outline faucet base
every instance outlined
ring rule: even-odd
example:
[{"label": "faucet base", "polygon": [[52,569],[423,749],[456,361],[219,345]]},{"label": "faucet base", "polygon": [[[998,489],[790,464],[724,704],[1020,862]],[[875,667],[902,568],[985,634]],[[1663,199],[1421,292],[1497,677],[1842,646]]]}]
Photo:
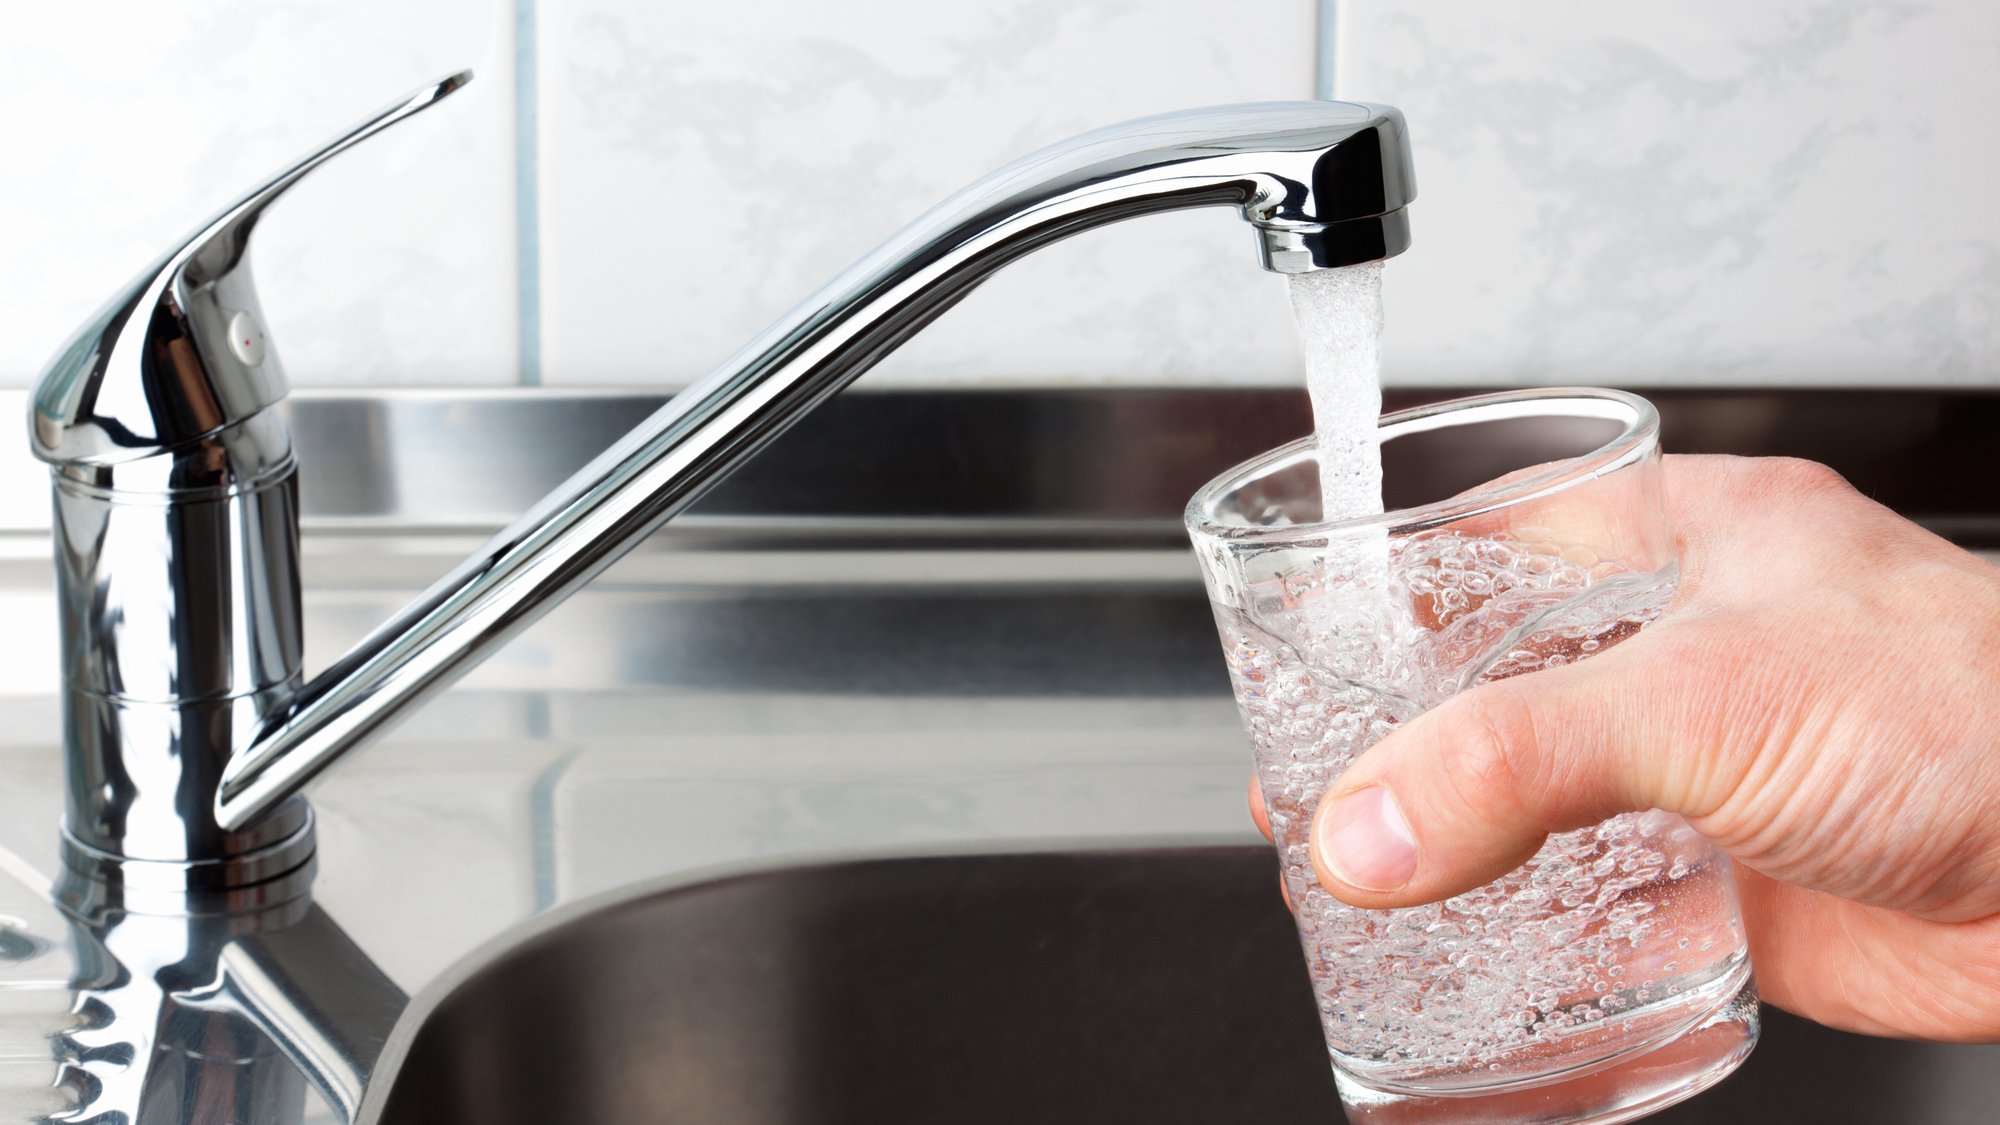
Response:
[{"label": "faucet base", "polygon": [[311,809],[299,800],[299,827],[273,843],[238,855],[199,861],[152,860],[112,854],[79,841],[65,826],[61,839],[62,869],[55,886],[55,897],[67,911],[86,920],[113,910],[147,914],[205,914],[268,907],[308,897],[315,864],[316,840]]}]

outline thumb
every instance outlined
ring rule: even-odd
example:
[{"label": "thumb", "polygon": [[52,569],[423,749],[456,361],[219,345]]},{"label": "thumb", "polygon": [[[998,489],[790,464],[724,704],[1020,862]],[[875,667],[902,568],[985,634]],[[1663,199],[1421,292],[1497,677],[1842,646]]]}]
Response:
[{"label": "thumb", "polygon": [[1480,686],[1420,716],[1366,752],[1327,791],[1314,818],[1311,854],[1321,884],[1336,897],[1363,908],[1389,908],[1439,900],[1488,883],[1529,860],[1549,833],[1592,825],[1617,813],[1657,807],[1697,818],[1716,809],[1741,775],[1724,741],[1728,708],[1704,699],[1702,681],[1677,670],[1690,667],[1664,623],[1586,662]]}]

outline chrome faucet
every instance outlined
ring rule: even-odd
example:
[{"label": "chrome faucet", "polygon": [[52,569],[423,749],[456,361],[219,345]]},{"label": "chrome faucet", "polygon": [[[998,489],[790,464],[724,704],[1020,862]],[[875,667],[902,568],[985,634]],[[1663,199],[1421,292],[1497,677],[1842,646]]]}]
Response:
[{"label": "chrome faucet", "polygon": [[345,752],[375,736],[490,654],[1007,263],[1066,236],[1153,212],[1210,206],[1234,207],[1250,225],[1261,265],[1291,274],[1382,259],[1406,250],[1413,184],[1402,116],[1391,107],[1335,102],[1282,102],[1199,109],[1146,118],[1080,136],[1007,165],[939,204],[820,290],[592,462],[316,678],[302,678],[296,461],[277,411],[288,385],[265,329],[245,254],[262,209],[324,160],[457,91],[471,76],[459,73],[425,87],[290,167],[221,212],[117,295],[52,361],[33,398],[31,445],[52,470],[63,653],[67,789],[61,897],[78,916],[195,914],[190,895],[266,911],[305,896],[314,848],[311,812],[298,789]]}]

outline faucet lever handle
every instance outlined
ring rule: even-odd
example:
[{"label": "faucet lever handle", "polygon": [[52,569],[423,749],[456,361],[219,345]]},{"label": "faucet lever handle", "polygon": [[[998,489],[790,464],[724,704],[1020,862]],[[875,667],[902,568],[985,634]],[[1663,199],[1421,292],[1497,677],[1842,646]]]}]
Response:
[{"label": "faucet lever handle", "polygon": [[196,287],[215,282],[236,268],[247,250],[249,236],[264,209],[315,168],[341,152],[424,109],[471,81],[471,70],[462,70],[427,84],[392,103],[273,176],[212,217],[162,261],[178,270],[183,284]]},{"label": "faucet lever handle", "polygon": [[357,143],[426,108],[470,82],[471,71],[460,71],[418,88],[297,161],[217,213],[122,289],[70,339],[43,373],[33,403],[31,443],[38,457],[55,464],[109,465],[135,460],[215,433],[281,400],[290,388],[264,337],[261,312],[245,257],[250,236],[264,209],[313,169]]}]

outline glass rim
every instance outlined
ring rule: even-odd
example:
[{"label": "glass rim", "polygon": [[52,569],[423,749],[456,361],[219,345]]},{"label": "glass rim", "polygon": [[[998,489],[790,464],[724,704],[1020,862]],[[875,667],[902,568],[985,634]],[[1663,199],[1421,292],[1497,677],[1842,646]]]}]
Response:
[{"label": "glass rim", "polygon": [[1422,505],[1337,520],[1273,525],[1231,522],[1212,514],[1222,498],[1251,482],[1317,455],[1316,437],[1309,435],[1264,452],[1221,473],[1197,490],[1183,512],[1188,531],[1240,543],[1280,543],[1344,535],[1365,529],[1385,529],[1391,534],[1423,530],[1538,500],[1637,463],[1657,447],[1659,419],[1656,407],[1640,396],[1611,388],[1552,387],[1491,393],[1432,403],[1384,415],[1377,424],[1380,441],[1450,426],[1538,417],[1591,417],[1623,423],[1621,433],[1592,451],[1549,463],[1541,472]]}]

